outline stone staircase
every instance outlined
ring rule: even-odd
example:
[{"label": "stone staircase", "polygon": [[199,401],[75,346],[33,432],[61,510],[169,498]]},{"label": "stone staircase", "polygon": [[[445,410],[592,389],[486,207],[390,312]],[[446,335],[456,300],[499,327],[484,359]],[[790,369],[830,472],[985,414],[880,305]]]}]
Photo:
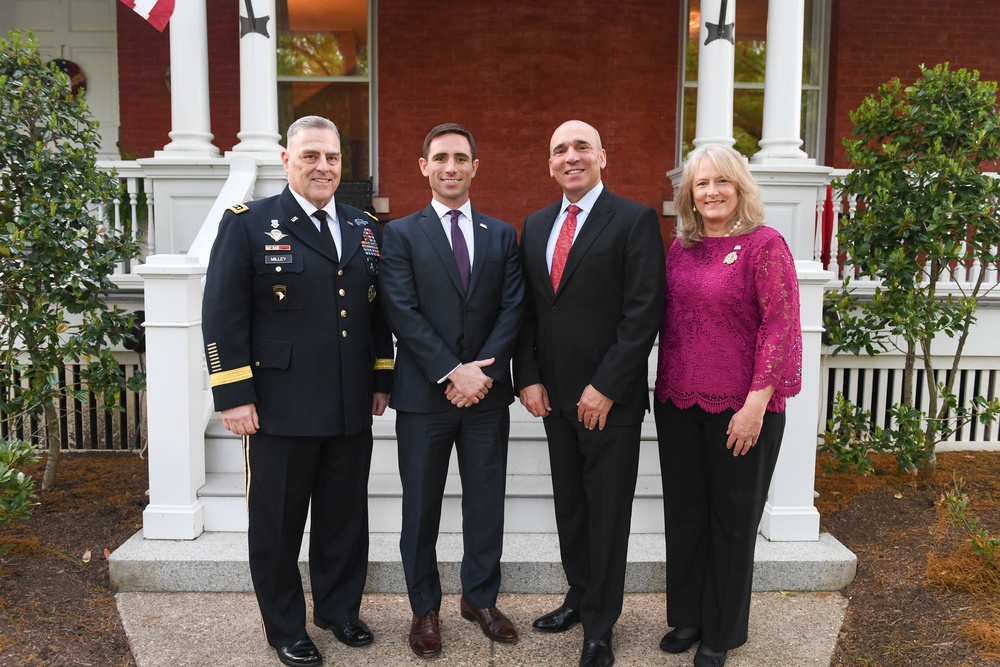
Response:
[{"label": "stone staircase", "polygon": [[[206,430],[206,481],[197,494],[204,509],[205,533],[193,540],[145,540],[140,532],[112,554],[110,561],[111,582],[117,591],[252,591],[247,562],[245,492],[241,441],[224,430],[216,416]],[[516,402],[511,407],[511,434],[509,447],[502,591],[513,593],[564,593],[566,584],[559,559],[547,449],[542,424]],[[398,471],[393,411],[374,421],[375,442],[369,488],[371,551],[367,590],[371,592],[404,593],[405,585],[398,550],[401,510],[401,488]],[[814,542],[771,542],[758,535],[754,581],[754,590],[838,590],[854,579],[856,556],[828,534]],[[650,414],[643,426],[639,472],[631,528],[627,590],[631,592],[663,591],[665,584],[665,555],[661,488],[655,430]],[[459,593],[459,568],[462,554],[461,529],[461,486],[454,452],[443,505],[438,554],[445,593]],[[300,555],[300,570],[308,588],[308,533]]]}]

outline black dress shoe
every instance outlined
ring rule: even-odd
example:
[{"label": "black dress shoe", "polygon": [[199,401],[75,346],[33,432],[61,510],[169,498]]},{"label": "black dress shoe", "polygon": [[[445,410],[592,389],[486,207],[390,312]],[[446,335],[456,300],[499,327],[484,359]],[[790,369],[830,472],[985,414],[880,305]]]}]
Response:
[{"label": "black dress shoe", "polygon": [[321,619],[314,618],[314,622],[316,626],[322,629],[330,629],[339,641],[346,645],[353,647],[361,647],[369,645],[373,642],[374,637],[372,632],[364,622],[360,620],[348,621],[341,624],[331,624],[327,623]]},{"label": "black dress shoe", "polygon": [[664,635],[660,643],[660,649],[669,653],[681,653],[687,651],[693,644],[701,639],[701,633],[700,629],[678,627]]},{"label": "black dress shoe", "polygon": [[553,633],[566,631],[575,626],[579,621],[579,612],[564,605],[547,614],[540,617],[533,622],[533,627],[539,630]]},{"label": "black dress shoe", "polygon": [[616,662],[612,651],[610,641],[606,640],[585,640],[583,649],[579,664],[579,667],[611,667]]},{"label": "black dress shoe", "polygon": [[720,652],[709,649],[702,643],[694,656],[694,667],[724,667],[727,656],[727,651]]},{"label": "black dress shoe", "polygon": [[314,667],[322,664],[323,660],[322,656],[314,644],[309,638],[305,638],[287,646],[275,647],[278,658],[282,663],[291,667]]}]

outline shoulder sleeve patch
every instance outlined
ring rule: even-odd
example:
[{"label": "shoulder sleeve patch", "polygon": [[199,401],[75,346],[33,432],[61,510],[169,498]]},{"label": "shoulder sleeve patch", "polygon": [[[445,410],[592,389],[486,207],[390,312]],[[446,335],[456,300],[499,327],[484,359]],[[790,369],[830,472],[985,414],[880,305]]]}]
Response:
[{"label": "shoulder sleeve patch", "polygon": [[379,222],[378,218],[367,211],[364,211],[367,216],[377,223]]},{"label": "shoulder sleeve patch", "polygon": [[249,210],[249,208],[245,203],[240,203],[232,206],[228,207],[228,210],[236,214],[240,214],[245,212]]}]

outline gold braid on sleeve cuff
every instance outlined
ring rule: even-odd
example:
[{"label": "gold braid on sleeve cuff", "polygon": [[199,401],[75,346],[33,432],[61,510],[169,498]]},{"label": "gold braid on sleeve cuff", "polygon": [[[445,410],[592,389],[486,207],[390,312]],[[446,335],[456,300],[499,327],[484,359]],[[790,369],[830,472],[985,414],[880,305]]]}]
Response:
[{"label": "gold braid on sleeve cuff", "polygon": [[394,360],[391,358],[380,358],[376,360],[374,365],[373,370],[378,371],[390,371],[394,369]]},{"label": "gold braid on sleeve cuff", "polygon": [[215,387],[228,384],[251,379],[253,376],[250,365],[242,367],[210,374],[210,383],[212,387]]}]

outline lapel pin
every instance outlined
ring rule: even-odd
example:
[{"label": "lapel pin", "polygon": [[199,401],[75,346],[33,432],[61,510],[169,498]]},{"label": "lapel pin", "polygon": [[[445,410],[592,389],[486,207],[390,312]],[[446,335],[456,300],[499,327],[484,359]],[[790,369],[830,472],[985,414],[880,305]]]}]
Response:
[{"label": "lapel pin", "polygon": [[484,223],[479,223],[481,228],[486,229],[487,229],[487,225]]}]

